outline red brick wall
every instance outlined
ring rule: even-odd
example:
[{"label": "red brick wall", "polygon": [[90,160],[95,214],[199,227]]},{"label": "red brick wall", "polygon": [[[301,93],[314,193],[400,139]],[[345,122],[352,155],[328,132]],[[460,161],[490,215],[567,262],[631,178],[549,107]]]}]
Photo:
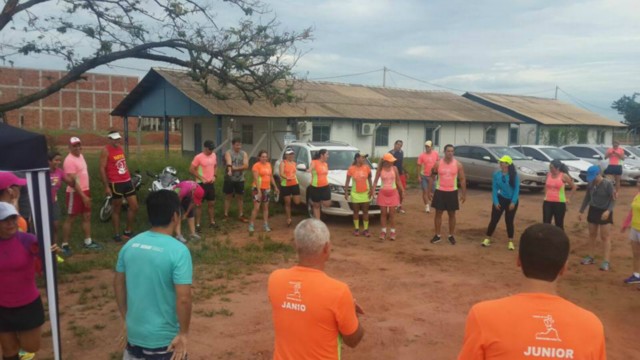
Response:
[{"label": "red brick wall", "polygon": [[[6,114],[7,122],[12,125],[33,129],[60,129],[105,130],[112,128],[122,129],[122,119],[118,117],[111,117],[109,114],[118,104],[138,83],[138,78],[133,76],[122,76],[89,73],[85,75],[85,79],[70,84],[62,90],[43,99],[16,110],[11,111]],[[0,67],[0,103],[10,101],[38,90],[64,76],[64,71],[59,71]]]}]

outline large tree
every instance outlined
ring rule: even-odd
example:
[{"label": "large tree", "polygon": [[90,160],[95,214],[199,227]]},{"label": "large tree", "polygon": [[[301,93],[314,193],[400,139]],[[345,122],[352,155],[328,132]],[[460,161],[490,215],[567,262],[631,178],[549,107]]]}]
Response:
[{"label": "large tree", "polygon": [[[205,90],[221,98],[228,96],[227,88],[251,101],[260,96],[276,104],[292,100],[292,68],[300,54],[295,44],[310,38],[310,29],[288,32],[279,29],[280,25],[260,0],[115,0],[6,0],[0,16],[0,60],[10,64],[19,63],[22,56],[54,56],[65,60],[68,72],[64,76],[42,89],[29,94],[22,94],[17,98],[0,105],[0,113],[19,108],[45,97],[82,78],[86,72],[121,59],[144,59],[176,65],[188,70],[194,80],[200,82]],[[216,10],[225,12],[238,11],[238,22],[230,25],[229,17],[217,17]]]},{"label": "large tree", "polygon": [[640,128],[640,103],[636,101],[636,97],[640,96],[640,93],[635,93],[631,96],[623,95],[621,98],[613,102],[611,106],[614,109],[621,115],[623,115],[626,124],[628,124],[630,128],[635,129]]}]

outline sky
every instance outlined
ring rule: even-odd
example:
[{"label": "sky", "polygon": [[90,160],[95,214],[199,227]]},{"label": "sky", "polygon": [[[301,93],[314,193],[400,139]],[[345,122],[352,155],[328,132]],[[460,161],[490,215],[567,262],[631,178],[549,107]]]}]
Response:
[{"label": "sky", "polygon": [[[589,1],[567,0],[477,0],[274,0],[265,2],[273,12],[263,17],[265,21],[276,15],[282,30],[301,30],[310,26],[313,30],[313,40],[299,45],[304,54],[294,69],[297,75],[308,79],[379,86],[383,86],[383,66],[390,70],[386,72],[386,86],[412,89],[449,91],[460,94],[466,91],[528,95],[553,98],[558,87],[557,96],[559,100],[571,103],[615,120],[623,120],[609,105],[622,96],[640,92],[640,13],[637,0],[597,0]],[[138,60],[123,60],[115,63],[118,67],[100,67],[95,72],[144,76],[148,67],[159,65]],[[224,4],[215,9],[221,23],[233,24],[239,13]],[[43,58],[31,57],[15,63],[23,67],[42,67]],[[63,61],[51,59],[45,68],[64,69]]]}]

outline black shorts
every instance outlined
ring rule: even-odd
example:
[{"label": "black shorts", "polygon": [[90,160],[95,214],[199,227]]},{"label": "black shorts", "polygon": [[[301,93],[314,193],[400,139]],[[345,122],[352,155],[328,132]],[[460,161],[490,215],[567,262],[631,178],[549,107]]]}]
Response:
[{"label": "black shorts", "polygon": [[605,169],[604,174],[609,175],[622,175],[623,171],[623,169],[622,165],[607,165],[609,166]]},{"label": "black shorts", "polygon": [[280,192],[280,196],[284,197],[289,196],[299,196],[300,194],[300,190],[299,185],[293,185],[291,186],[287,186],[281,187]]},{"label": "black shorts", "polygon": [[203,200],[211,201],[215,201],[216,200],[215,191],[215,187],[214,183],[199,183],[200,187],[202,187],[204,191],[204,195]]},{"label": "black shorts", "polygon": [[587,223],[601,225],[609,224],[613,224],[613,212],[610,212],[608,217],[606,220],[602,220],[602,215],[606,210],[607,209],[602,209],[591,206],[588,208]]},{"label": "black shorts", "polygon": [[444,211],[455,211],[459,210],[458,190],[450,191],[443,191],[436,189],[433,197],[431,205],[434,209]]},{"label": "black shorts", "polygon": [[223,185],[223,193],[227,195],[234,195],[232,194],[243,195],[244,193],[244,189],[245,185],[244,181],[236,181],[226,180],[225,178]]},{"label": "black shorts", "polygon": [[38,298],[29,304],[19,307],[12,308],[0,307],[0,332],[21,332],[31,330],[43,325],[45,320],[43,304],[40,295]]},{"label": "black shorts", "polygon": [[[192,201],[192,199],[190,196],[186,196],[181,202],[181,205],[183,214],[187,211]],[[195,205],[189,212],[187,215],[187,218],[194,218],[195,214],[194,209],[195,211]]]},{"label": "black shorts", "polygon": [[331,192],[329,186],[327,185],[328,186],[319,187],[309,186],[307,190],[309,192],[309,196],[312,202],[318,202],[327,201],[331,200]]},{"label": "black shorts", "polygon": [[112,198],[115,199],[127,198],[131,196],[135,195],[136,191],[131,181],[124,181],[126,182],[112,183],[108,183],[112,193]]}]

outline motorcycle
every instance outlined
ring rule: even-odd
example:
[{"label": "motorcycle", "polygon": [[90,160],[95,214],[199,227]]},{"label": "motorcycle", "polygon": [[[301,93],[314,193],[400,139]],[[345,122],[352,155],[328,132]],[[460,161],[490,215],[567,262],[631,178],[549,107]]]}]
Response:
[{"label": "motorcycle", "polygon": [[151,184],[151,187],[147,190],[150,192],[155,192],[161,190],[173,190],[174,186],[180,183],[180,181],[177,176],[177,171],[174,167],[168,166],[163,169],[159,174],[154,174],[148,171],[147,170],[147,175],[155,179]]},{"label": "motorcycle", "polygon": [[[113,210],[112,203],[112,196],[106,196],[100,209],[99,217],[102,222],[108,222],[112,215]],[[142,176],[139,171],[135,171],[135,172],[131,177],[131,181],[133,186],[137,194],[142,184]],[[122,209],[128,209],[127,199],[125,197],[123,200]]]}]

